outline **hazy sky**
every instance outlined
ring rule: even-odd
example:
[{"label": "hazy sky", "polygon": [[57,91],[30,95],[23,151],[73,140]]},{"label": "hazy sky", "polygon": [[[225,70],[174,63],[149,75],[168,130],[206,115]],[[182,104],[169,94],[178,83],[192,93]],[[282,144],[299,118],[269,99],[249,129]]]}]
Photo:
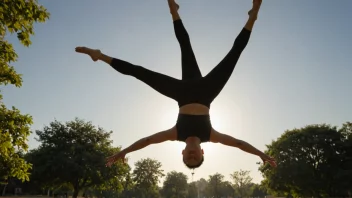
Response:
[{"label": "hazy sky", "polygon": [[[19,61],[14,64],[17,71],[23,75],[23,87],[19,89],[12,86],[2,88],[6,105],[15,106],[25,113],[31,114],[34,119],[33,130],[41,129],[55,119],[68,122],[76,117],[82,118],[113,132],[112,138],[115,146],[126,147],[140,138],[171,127],[175,124],[178,111],[177,103],[163,96],[134,78],[120,74],[102,62],[94,62],[86,56],[74,52],[74,47],[82,45],[100,49],[107,54],[177,78],[181,77],[180,49],[174,34],[173,27],[166,0],[150,1],[143,0],[125,1],[108,0],[104,1],[89,0],[81,1],[63,0],[59,1],[39,1],[51,12],[51,17],[46,24],[35,25],[36,36],[32,37],[33,45],[29,48],[23,48],[14,37],[10,37],[19,56]],[[312,124],[327,123],[339,126],[346,121],[352,121],[352,95],[350,90],[352,69],[352,45],[351,34],[352,0],[333,1],[329,0],[294,1],[264,0],[261,12],[252,34],[250,41],[242,55],[231,78],[221,93],[214,101],[211,108],[211,117],[214,128],[237,138],[245,140],[262,150],[274,139],[278,138],[285,130]],[[247,19],[247,12],[251,7],[251,0],[179,0],[181,16],[189,33],[194,50],[203,75],[207,73],[225,56]],[[194,180],[219,172],[230,179],[229,174],[238,169],[250,170],[255,182],[259,182],[262,178],[257,165],[259,158],[237,149],[215,144],[204,143],[205,161],[201,168],[195,171]],[[165,173],[174,170],[183,172],[191,177],[191,171],[186,168],[181,159],[181,151],[185,144],[178,142],[168,142],[158,145],[154,145],[129,155],[131,164],[142,158],[153,158],[162,162]],[[31,135],[29,143],[32,149],[39,145]]]}]

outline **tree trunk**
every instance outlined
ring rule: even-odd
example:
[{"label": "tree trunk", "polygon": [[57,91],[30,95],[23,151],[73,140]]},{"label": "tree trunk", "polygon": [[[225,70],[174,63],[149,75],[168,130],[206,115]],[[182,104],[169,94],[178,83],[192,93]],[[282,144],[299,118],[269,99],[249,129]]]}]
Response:
[{"label": "tree trunk", "polygon": [[7,184],[5,184],[2,192],[2,196],[5,196]]},{"label": "tree trunk", "polygon": [[72,198],[77,198],[78,197],[79,189],[78,188],[74,188],[74,192],[73,193]]}]

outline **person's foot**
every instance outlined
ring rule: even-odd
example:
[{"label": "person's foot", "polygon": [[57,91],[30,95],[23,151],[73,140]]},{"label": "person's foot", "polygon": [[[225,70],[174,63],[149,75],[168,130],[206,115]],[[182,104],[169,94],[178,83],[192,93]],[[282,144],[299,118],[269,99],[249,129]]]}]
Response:
[{"label": "person's foot", "polygon": [[170,12],[177,12],[178,11],[180,6],[174,1],[176,0],[168,0],[168,3],[170,8]]},{"label": "person's foot", "polygon": [[262,3],[262,0],[253,0],[253,9],[255,10],[259,10]]},{"label": "person's foot", "polygon": [[252,18],[257,19],[257,17],[262,1],[263,0],[253,0],[253,5],[251,10],[249,12],[248,10],[248,15]]},{"label": "person's foot", "polygon": [[99,58],[101,54],[101,51],[96,49],[92,49],[85,47],[76,47],[75,50],[76,52],[86,54],[90,56],[93,61],[97,61]]}]

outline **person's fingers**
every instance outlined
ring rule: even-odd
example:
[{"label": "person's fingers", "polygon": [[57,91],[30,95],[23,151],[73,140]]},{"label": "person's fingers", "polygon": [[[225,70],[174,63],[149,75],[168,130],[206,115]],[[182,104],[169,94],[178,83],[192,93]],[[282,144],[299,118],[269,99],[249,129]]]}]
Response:
[{"label": "person's fingers", "polygon": [[274,161],[272,164],[273,167],[277,167],[277,165]]},{"label": "person's fingers", "polygon": [[111,156],[107,158],[107,162],[108,161],[112,160],[114,156]]},{"label": "person's fingers", "polygon": [[276,167],[277,167],[277,165],[275,161],[272,161],[270,162],[271,166]]}]

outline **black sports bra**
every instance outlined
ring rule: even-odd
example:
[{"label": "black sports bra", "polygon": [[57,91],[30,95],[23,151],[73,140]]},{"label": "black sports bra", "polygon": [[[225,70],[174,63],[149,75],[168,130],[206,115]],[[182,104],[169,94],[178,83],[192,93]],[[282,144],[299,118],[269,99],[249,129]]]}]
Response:
[{"label": "black sports bra", "polygon": [[212,127],[211,125],[210,116],[208,115],[195,115],[183,114],[179,114],[178,117],[176,126],[177,130],[177,140],[186,142],[184,141],[189,137],[198,137],[201,141],[202,142],[208,142],[210,139],[210,135]]}]

